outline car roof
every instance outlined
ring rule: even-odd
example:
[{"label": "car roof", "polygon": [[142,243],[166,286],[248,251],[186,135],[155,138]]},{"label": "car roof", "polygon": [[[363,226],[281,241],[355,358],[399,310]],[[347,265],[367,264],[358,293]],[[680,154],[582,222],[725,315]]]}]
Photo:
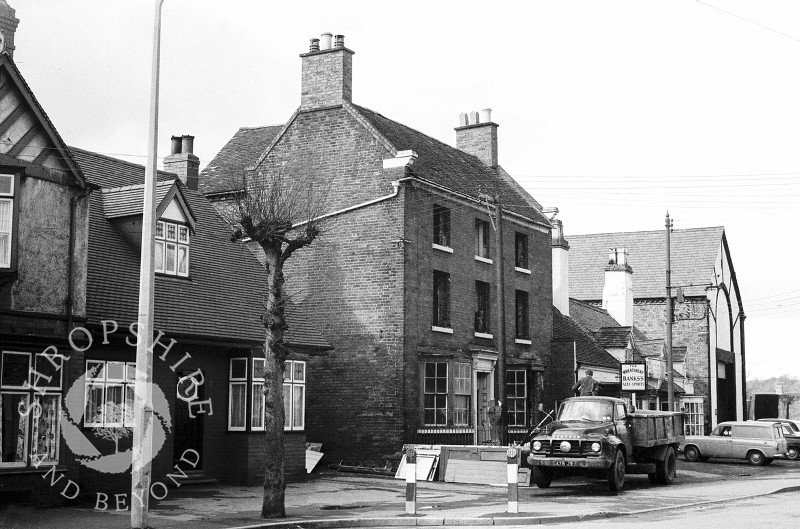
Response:
[{"label": "car roof", "polygon": [[767,427],[779,421],[774,421],[770,422],[766,421],[761,422],[757,421],[726,421],[718,424],[717,426],[728,426],[726,425],[735,426],[746,426]]}]

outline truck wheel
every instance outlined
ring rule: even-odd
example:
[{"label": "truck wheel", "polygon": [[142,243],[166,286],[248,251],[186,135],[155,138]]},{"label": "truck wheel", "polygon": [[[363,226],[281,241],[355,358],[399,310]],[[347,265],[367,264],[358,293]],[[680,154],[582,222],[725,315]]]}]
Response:
[{"label": "truck wheel", "polygon": [[607,472],[607,478],[610,490],[614,492],[621,492],[624,486],[626,465],[625,460],[625,456],[621,450],[617,450],[615,454],[614,460]]},{"label": "truck wheel", "polygon": [[766,464],[766,459],[764,455],[760,452],[755,450],[753,450],[747,453],[747,461],[752,465],[761,466]]},{"label": "truck wheel", "polygon": [[696,446],[689,445],[684,448],[684,456],[686,461],[691,462],[697,462],[700,458],[700,453]]},{"label": "truck wheel", "polygon": [[537,487],[544,489],[549,488],[551,484],[553,476],[551,470],[541,467],[532,467],[532,478]]},{"label": "truck wheel", "polygon": [[800,446],[796,446],[792,445],[794,446],[789,446],[786,455],[787,458],[793,460],[797,460],[800,455]]},{"label": "truck wheel", "polygon": [[656,463],[656,474],[657,482],[661,484],[667,485],[671,484],[676,476],[676,458],[674,449],[670,447],[667,452],[663,460]]}]

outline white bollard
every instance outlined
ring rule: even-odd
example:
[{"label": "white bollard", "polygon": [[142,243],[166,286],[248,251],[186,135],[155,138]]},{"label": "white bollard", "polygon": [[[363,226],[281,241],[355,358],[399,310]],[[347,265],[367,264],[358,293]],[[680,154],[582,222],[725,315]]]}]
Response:
[{"label": "white bollard", "polygon": [[413,447],[409,447],[406,452],[406,470],[405,474],[406,480],[406,505],[405,510],[406,514],[416,514],[416,452]]},{"label": "white bollard", "polygon": [[518,474],[517,449],[511,446],[507,451],[507,466],[508,488],[508,502],[507,513],[518,513]]}]

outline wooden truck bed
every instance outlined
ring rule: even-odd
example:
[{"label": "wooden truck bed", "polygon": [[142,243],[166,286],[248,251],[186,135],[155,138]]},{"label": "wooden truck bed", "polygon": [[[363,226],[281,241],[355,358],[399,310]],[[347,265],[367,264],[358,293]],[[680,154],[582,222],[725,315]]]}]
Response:
[{"label": "wooden truck bed", "polygon": [[635,447],[649,447],[677,443],[684,438],[684,412],[664,412],[640,410],[629,416],[632,422],[632,431],[633,437],[632,442]]}]

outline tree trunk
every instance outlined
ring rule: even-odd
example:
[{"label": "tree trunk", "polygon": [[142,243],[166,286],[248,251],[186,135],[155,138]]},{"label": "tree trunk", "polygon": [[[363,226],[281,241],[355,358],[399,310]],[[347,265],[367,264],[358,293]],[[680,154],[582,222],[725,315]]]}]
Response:
[{"label": "tree trunk", "polygon": [[284,430],[283,376],[285,353],[283,342],[286,326],[284,312],[283,292],[284,280],[280,251],[272,248],[264,248],[266,257],[267,279],[268,292],[265,313],[263,319],[266,331],[265,348],[265,433],[266,437],[264,493],[261,518],[278,518],[285,517]]}]

